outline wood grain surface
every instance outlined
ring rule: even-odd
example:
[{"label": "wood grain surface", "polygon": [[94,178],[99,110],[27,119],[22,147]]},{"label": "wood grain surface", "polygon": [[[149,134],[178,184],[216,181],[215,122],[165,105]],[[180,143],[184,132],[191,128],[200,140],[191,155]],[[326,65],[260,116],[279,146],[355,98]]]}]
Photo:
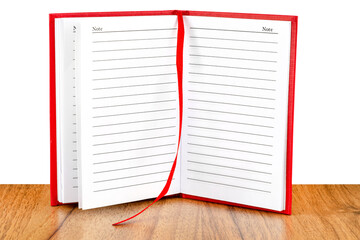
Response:
[{"label": "wood grain surface", "polygon": [[111,224],[130,216],[149,204],[150,200],[91,210],[79,210],[76,205],[67,205],[55,207],[50,207],[49,190],[49,185],[0,185],[0,239],[162,239],[328,239],[360,239],[360,185],[293,185],[293,214],[290,216],[224,205],[193,200],[176,198],[169,198],[161,200],[141,215],[128,223],[114,228]]}]

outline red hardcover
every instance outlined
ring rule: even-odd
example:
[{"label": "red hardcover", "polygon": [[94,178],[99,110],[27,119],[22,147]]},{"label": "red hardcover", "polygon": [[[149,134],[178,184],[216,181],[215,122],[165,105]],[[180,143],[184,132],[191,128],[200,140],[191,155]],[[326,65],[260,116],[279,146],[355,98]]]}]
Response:
[{"label": "red hardcover", "polygon": [[180,197],[230,205],[286,214],[291,214],[292,192],[292,163],[293,141],[294,106],[295,75],[297,36],[297,16],[260,14],[238,13],[191,11],[168,10],[166,11],[138,11],[116,12],[98,12],[76,13],[58,13],[49,15],[50,52],[50,140],[50,182],[51,206],[62,205],[57,199],[57,165],[56,132],[56,112],[55,65],[55,18],[62,18],[89,17],[106,17],[129,16],[173,15],[177,15],[179,12],[183,15],[217,17],[236,18],[253,19],[268,20],[291,21],[291,26],[290,62],[289,71],[289,83],[288,106],[287,146],[286,173],[286,201],[285,210],[281,211],[277,211],[239,204],[189,195],[180,193]]}]

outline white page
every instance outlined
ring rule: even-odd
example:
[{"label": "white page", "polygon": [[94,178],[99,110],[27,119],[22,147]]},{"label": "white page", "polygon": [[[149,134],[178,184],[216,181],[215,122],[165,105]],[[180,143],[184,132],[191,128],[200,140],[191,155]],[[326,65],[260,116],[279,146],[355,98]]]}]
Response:
[{"label": "white page", "polygon": [[[77,86],[78,108],[79,145],[80,171],[80,207],[85,209],[116,204],[157,197],[165,185],[176,153],[178,134],[178,98],[176,64],[176,50],[177,16],[133,16],[127,17],[83,18],[81,25],[81,76]],[[180,188],[179,170],[176,170],[169,194],[179,193]]]},{"label": "white page", "polygon": [[75,89],[74,90],[75,82],[75,68],[74,70],[75,62],[75,33],[73,30],[74,25],[76,25],[76,19],[55,19],[55,37],[56,76],[56,96],[57,132],[57,151],[58,193],[58,201],[64,203],[70,203],[77,202],[78,183],[77,178],[77,146],[76,142]]},{"label": "white page", "polygon": [[[285,202],[285,169],[289,70],[290,22],[278,21],[225,18],[184,16],[185,25],[184,66],[184,123],[182,145],[182,155],[181,192],[186,194],[276,210],[283,210]],[[271,28],[272,32],[264,32],[263,27]]]}]

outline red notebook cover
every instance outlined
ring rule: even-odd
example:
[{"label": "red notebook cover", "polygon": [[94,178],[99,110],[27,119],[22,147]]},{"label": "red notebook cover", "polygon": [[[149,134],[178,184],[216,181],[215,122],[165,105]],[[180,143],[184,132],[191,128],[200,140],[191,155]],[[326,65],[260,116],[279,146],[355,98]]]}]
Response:
[{"label": "red notebook cover", "polygon": [[50,59],[50,143],[50,183],[51,205],[54,206],[63,204],[58,201],[57,190],[57,150],[56,127],[56,93],[55,84],[56,80],[55,59],[55,18],[99,17],[141,16],[162,15],[177,15],[179,12],[183,15],[217,17],[236,18],[253,19],[268,20],[291,21],[291,27],[290,59],[289,74],[288,112],[287,133],[287,145],[286,168],[286,199],[285,210],[281,211],[277,211],[239,204],[189,195],[180,193],[180,197],[224,204],[254,209],[287,214],[291,214],[292,192],[292,163],[293,141],[294,104],[295,76],[296,56],[297,34],[297,16],[259,14],[237,13],[215,12],[191,11],[168,10],[166,11],[139,11],[117,12],[102,12],[80,13],[58,13],[49,15],[49,35],[50,43],[49,47]]}]

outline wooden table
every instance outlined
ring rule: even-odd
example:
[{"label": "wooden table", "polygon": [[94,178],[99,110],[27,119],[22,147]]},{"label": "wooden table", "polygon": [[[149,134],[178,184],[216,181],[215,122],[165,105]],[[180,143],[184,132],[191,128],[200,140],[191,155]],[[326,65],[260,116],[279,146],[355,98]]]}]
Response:
[{"label": "wooden table", "polygon": [[145,201],[91,210],[78,210],[76,205],[68,205],[56,207],[51,207],[49,201],[49,185],[0,185],[0,239],[328,239],[360,239],[360,185],[295,185],[293,191],[293,214],[289,216],[193,200],[174,198],[164,199],[154,205],[136,219],[122,226],[114,227],[111,224],[133,214],[147,205],[151,201]]}]

